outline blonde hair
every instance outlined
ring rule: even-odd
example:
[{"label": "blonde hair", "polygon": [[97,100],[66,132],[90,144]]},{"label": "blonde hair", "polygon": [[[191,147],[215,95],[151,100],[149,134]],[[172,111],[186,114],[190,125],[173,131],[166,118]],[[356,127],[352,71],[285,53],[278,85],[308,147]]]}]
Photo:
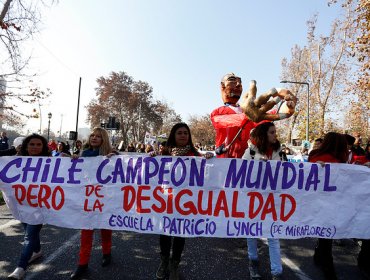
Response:
[{"label": "blonde hair", "polygon": [[99,127],[95,127],[89,136],[88,143],[88,147],[91,148],[90,139],[91,135],[97,133],[99,133],[102,137],[102,143],[99,148],[99,155],[107,155],[112,152],[112,147],[110,143],[109,138],[108,132],[104,129]]}]

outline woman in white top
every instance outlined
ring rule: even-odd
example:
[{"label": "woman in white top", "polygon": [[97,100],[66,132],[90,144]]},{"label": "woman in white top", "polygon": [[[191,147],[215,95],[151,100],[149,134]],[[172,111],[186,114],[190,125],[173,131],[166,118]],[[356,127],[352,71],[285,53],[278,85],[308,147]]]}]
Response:
[{"label": "woman in white top", "polygon": [[[264,122],[252,130],[251,135],[251,140],[248,148],[243,155],[243,159],[252,160],[275,160],[286,161],[286,156],[282,149],[277,137],[275,125],[271,122]],[[278,239],[269,238],[268,241],[271,269],[272,279],[275,280],[282,279],[282,268],[280,250],[280,244]],[[248,249],[249,265],[250,276],[253,280],[262,278],[259,272],[259,265],[257,247],[257,239],[253,238],[247,238]]]}]

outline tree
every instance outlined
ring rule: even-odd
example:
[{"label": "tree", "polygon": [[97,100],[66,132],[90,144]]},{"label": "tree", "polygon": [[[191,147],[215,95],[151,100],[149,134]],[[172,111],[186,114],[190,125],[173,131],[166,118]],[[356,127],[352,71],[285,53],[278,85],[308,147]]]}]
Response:
[{"label": "tree", "polygon": [[[360,100],[366,107],[368,112],[370,109],[370,2],[367,0],[360,0],[356,9],[357,13],[356,24],[356,29],[358,30],[359,34],[353,46],[357,52],[358,59],[361,63],[360,74],[357,81],[357,85],[360,90],[359,95]],[[366,116],[369,118],[369,115]]]},{"label": "tree", "polygon": [[359,133],[364,136],[368,137],[369,135],[368,126],[369,128],[369,120],[367,112],[366,114],[367,109],[365,105],[361,102],[357,102],[357,103],[352,104],[349,108],[346,114],[345,121],[345,129],[348,133],[352,135],[355,133]]},{"label": "tree", "polygon": [[[354,31],[352,38],[351,36],[350,49],[351,49],[350,56],[356,59],[358,63],[352,72],[353,77],[353,81],[349,84],[348,91],[354,94],[355,100],[355,107],[361,111],[357,112],[351,111],[348,116],[351,116],[353,122],[353,116],[357,115],[359,117],[357,122],[362,123],[363,121],[362,117],[367,121],[363,124],[366,125],[365,129],[358,130],[368,136],[369,134],[370,102],[370,0],[343,0],[339,1],[335,0],[330,0],[329,5],[340,2],[344,9],[352,9],[353,19],[351,23]],[[360,106],[356,106],[356,102],[359,102]]]},{"label": "tree", "polygon": [[[36,116],[35,114],[22,112],[16,108],[18,103],[32,103],[49,95],[51,93],[35,87],[27,89],[19,89],[19,83],[25,79],[29,80],[30,75],[26,75],[24,71],[30,60],[30,55],[26,53],[25,49],[27,49],[24,44],[37,32],[39,32],[39,28],[41,20],[41,7],[46,5],[46,2],[53,4],[54,0],[43,1],[33,0],[35,1],[15,0],[0,0],[0,74],[0,83],[0,124],[5,123],[12,126],[16,126],[22,123],[21,117],[32,117]],[[5,84],[8,84],[6,91]],[[17,86],[8,86],[13,84]]]},{"label": "tree", "polygon": [[[25,54],[23,44],[32,37],[35,33],[39,32],[39,27],[41,20],[40,6],[46,6],[46,1],[2,0],[0,4],[1,11],[0,16],[0,51],[1,65],[5,65],[6,69],[1,69],[2,75],[6,77],[14,75],[19,75],[29,62],[30,56]],[[53,0],[48,1],[52,4],[56,1]]]},{"label": "tree", "polygon": [[[292,134],[295,129],[299,131],[298,138],[304,138],[306,118],[307,102],[307,95],[306,86],[301,84],[293,84],[289,85],[289,87],[293,94],[297,97],[299,101],[297,105],[295,113],[290,118],[277,122],[277,126],[279,127],[280,138],[286,142],[291,143],[292,141]],[[282,74],[283,80],[303,82],[308,80],[308,71],[307,62],[306,49],[295,45],[291,50],[291,55],[292,59],[289,61],[285,57],[282,61]]]},{"label": "tree", "polygon": [[25,112],[18,109],[20,103],[23,104],[33,104],[47,98],[51,95],[50,89],[43,90],[38,87],[29,87],[21,90],[17,89],[8,91],[2,91],[0,88],[0,127],[4,124],[15,127],[19,126],[23,124],[22,117],[31,118],[40,118],[40,113],[35,109],[29,112]]},{"label": "tree", "polygon": [[[350,40],[350,36],[353,32],[351,24],[351,9],[348,8],[346,16],[342,20],[336,19],[333,23],[330,33],[326,36],[316,36],[316,29],[318,17],[316,14],[307,22],[308,28],[307,36],[308,40],[307,45],[303,48],[295,47],[292,52],[292,57],[290,61],[283,60],[283,73],[282,78],[285,80],[294,79],[294,81],[307,82],[310,84],[310,138],[323,135],[327,130],[328,119],[335,117],[335,113],[340,113],[344,106],[340,106],[344,100],[349,99],[349,95],[345,88],[349,78],[349,68],[347,65],[347,60],[346,51]],[[307,96],[304,92],[305,89],[296,87],[296,91],[299,95],[299,111],[296,118],[293,117],[291,121],[296,122],[299,135],[303,135],[305,119],[307,107]]]},{"label": "tree", "polygon": [[357,114],[361,114],[358,119],[358,123],[362,123],[362,129],[356,130],[369,138],[370,98],[370,1],[366,0],[359,0],[356,9],[356,16],[354,22],[355,26],[355,30],[357,30],[356,37],[351,45],[353,52],[360,64],[359,70],[357,72],[357,78],[355,83],[351,90],[355,93],[358,98],[359,103],[357,107],[358,111],[352,113]]},{"label": "tree", "polygon": [[152,132],[157,131],[161,131],[165,121],[171,120],[177,120],[181,118],[166,104],[153,99],[152,88],[148,83],[141,81],[136,81],[124,72],[112,72],[108,77],[101,77],[97,79],[98,87],[96,90],[97,99],[93,99],[87,106],[88,114],[88,121],[93,126],[100,126],[101,122],[108,120],[109,116],[114,116],[120,123],[120,133],[125,146],[130,142],[140,142],[144,137],[146,131]]},{"label": "tree", "polygon": [[[48,128],[44,128],[41,134],[41,136],[42,136],[46,139],[48,139]],[[53,131],[49,130],[49,140],[54,139],[56,138],[56,134]]]},{"label": "tree", "polygon": [[209,115],[199,116],[191,115],[189,121],[189,126],[191,130],[193,143],[197,142],[202,144],[203,145],[214,145],[215,141],[215,129],[214,129],[211,121]]},{"label": "tree", "polygon": [[156,124],[158,125],[154,127],[153,132],[154,134],[159,135],[164,134],[169,135],[172,128],[176,123],[182,122],[181,116],[176,113],[165,101],[156,101],[153,107],[153,110],[157,112],[161,117],[161,121]]}]

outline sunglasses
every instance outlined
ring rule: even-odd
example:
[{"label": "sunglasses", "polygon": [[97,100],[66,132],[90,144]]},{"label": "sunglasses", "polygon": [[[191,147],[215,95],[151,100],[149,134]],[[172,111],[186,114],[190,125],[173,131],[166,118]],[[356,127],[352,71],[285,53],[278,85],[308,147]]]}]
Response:
[{"label": "sunglasses", "polygon": [[226,81],[233,82],[239,82],[241,85],[242,82],[240,77],[231,76],[232,77],[228,77],[226,80]]}]

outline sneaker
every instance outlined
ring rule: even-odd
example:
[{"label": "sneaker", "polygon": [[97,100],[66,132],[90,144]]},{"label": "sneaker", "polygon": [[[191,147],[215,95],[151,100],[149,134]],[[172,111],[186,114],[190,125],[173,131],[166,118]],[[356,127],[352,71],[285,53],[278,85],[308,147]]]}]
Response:
[{"label": "sneaker", "polygon": [[23,279],[25,274],[25,270],[23,268],[19,267],[17,267],[14,271],[14,272],[9,275],[8,278],[11,279]]},{"label": "sneaker", "polygon": [[365,263],[358,262],[358,266],[360,270],[361,274],[362,275],[364,279],[370,280],[370,270],[369,266],[364,264]]},{"label": "sneaker", "polygon": [[169,280],[178,280],[180,279],[179,270],[179,265],[180,261],[179,260],[175,260],[171,259],[170,261],[169,268]]},{"label": "sneaker", "polygon": [[167,256],[162,256],[161,254],[161,261],[156,273],[156,276],[157,280],[161,280],[166,278],[169,272],[169,257]]},{"label": "sneaker", "polygon": [[28,262],[30,264],[41,257],[42,257],[42,253],[41,250],[38,252],[33,252],[32,256],[31,257]]},{"label": "sneaker", "polygon": [[249,268],[250,278],[253,280],[258,280],[262,278],[259,271],[259,261],[257,260],[249,260]]}]

